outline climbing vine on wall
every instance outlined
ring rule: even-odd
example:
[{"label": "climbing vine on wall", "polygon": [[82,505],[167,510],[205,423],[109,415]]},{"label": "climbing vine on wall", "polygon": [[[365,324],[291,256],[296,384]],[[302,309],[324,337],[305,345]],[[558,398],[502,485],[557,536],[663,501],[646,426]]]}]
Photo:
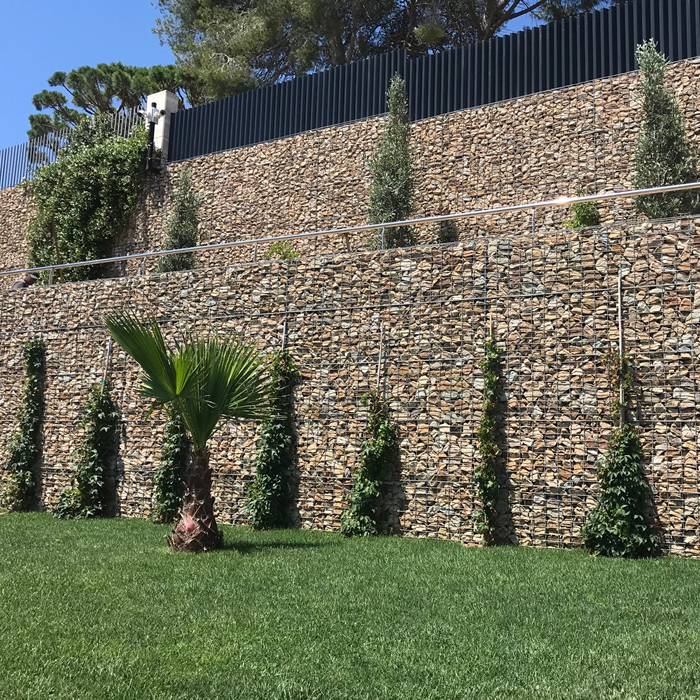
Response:
[{"label": "climbing vine on wall", "polygon": [[42,427],[44,415],[45,355],[45,346],[42,340],[31,340],[24,346],[23,351],[25,378],[20,400],[18,427],[11,437],[9,447],[9,458],[5,467],[6,472],[3,491],[0,500],[3,507],[12,511],[23,511],[31,509],[36,499],[36,479],[35,472],[41,451],[42,441]]},{"label": "climbing vine on wall", "polygon": [[119,419],[119,414],[116,406],[112,399],[108,382],[101,382],[90,389],[82,419],[84,434],[82,443],[78,449],[76,471],[72,486],[61,493],[56,510],[57,517],[74,518],[107,515],[112,504],[113,494],[110,489],[110,483],[113,479],[112,471],[116,455]]},{"label": "climbing vine on wall", "polygon": [[618,355],[612,366],[614,395],[613,414],[620,424],[611,436],[606,454],[599,461],[597,471],[601,491],[598,504],[586,519],[582,532],[585,547],[592,553],[615,557],[635,558],[657,556],[661,549],[661,542],[655,523],[652,491],[645,474],[643,451],[638,431],[630,421],[630,408],[634,386],[632,367],[627,357]]},{"label": "climbing vine on wall", "polygon": [[160,466],[155,473],[154,484],[154,501],[152,518],[155,522],[164,523],[172,523],[177,517],[181,508],[184,489],[184,478],[190,451],[189,442],[183,421],[178,412],[168,409],[168,415],[165,427]]},{"label": "climbing vine on wall", "polygon": [[475,514],[477,531],[483,536],[486,544],[493,544],[496,538],[497,510],[499,491],[498,469],[501,452],[498,436],[499,430],[500,410],[499,395],[501,376],[501,355],[492,336],[485,341],[484,356],[481,365],[484,383],[481,421],[477,435],[479,457],[474,468],[474,476],[478,501],[480,505]]},{"label": "climbing vine on wall", "polygon": [[271,383],[274,388],[271,416],[262,423],[258,440],[256,462],[256,476],[248,491],[246,508],[252,526],[257,529],[266,529],[292,526],[291,501],[291,488],[296,459],[296,440],[293,417],[294,389],[300,375],[287,350],[273,354],[270,370]]},{"label": "climbing vine on wall", "polygon": [[[114,134],[108,116],[100,116],[81,122],[72,132],[69,145],[61,151],[56,161],[39,168],[28,188],[37,206],[37,213],[31,223],[28,237],[31,264],[37,266],[102,258],[111,255],[116,238],[125,231],[136,205],[145,173],[145,156],[147,148],[147,137],[144,129],[139,127],[130,138],[123,138]],[[64,280],[81,280],[101,276],[104,267],[85,266],[56,272],[56,278]]]},{"label": "climbing vine on wall", "polygon": [[375,392],[370,392],[365,398],[365,402],[368,407],[368,429],[369,437],[362,446],[359,466],[355,473],[353,486],[350,494],[348,506],[341,515],[341,533],[347,536],[368,536],[381,533],[384,529],[380,510],[384,482],[396,473],[398,464],[398,440],[397,431],[390,418],[388,404]]}]

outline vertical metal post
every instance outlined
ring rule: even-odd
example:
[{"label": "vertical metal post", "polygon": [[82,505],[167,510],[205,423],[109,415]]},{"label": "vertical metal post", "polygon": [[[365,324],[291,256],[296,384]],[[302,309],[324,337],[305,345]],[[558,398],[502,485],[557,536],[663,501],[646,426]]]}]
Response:
[{"label": "vertical metal post", "polygon": [[283,321],[282,342],[282,350],[283,352],[287,349],[288,335],[288,314],[287,309],[285,304],[285,313]]},{"label": "vertical metal post", "polygon": [[625,347],[624,342],[623,307],[623,295],[622,270],[619,270],[618,275],[617,295],[618,297],[618,354],[619,356],[618,361],[619,403],[619,428],[624,427],[626,416],[624,377],[624,367],[623,369]]},{"label": "vertical metal post", "polygon": [[102,381],[103,387],[106,382],[109,376],[109,370],[110,368],[113,349],[113,341],[111,337],[109,337],[107,343],[105,353],[105,360]]},{"label": "vertical metal post", "polygon": [[376,379],[376,388],[379,392],[381,381],[382,369],[384,349],[384,331],[383,324],[380,323],[380,331],[379,350],[377,366]]}]

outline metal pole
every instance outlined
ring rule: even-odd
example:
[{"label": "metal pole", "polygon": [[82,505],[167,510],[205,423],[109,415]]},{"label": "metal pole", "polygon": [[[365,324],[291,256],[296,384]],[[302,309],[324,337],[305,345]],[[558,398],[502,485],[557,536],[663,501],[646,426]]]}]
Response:
[{"label": "metal pole", "polygon": [[113,342],[112,337],[108,338],[105,354],[105,364],[103,372],[102,383],[103,387],[107,381],[109,374],[113,349]]},{"label": "metal pole", "polygon": [[282,351],[285,351],[287,347],[288,337],[288,320],[287,309],[285,306],[285,315],[283,321],[282,345]]},{"label": "metal pole", "polygon": [[0,270],[0,277],[29,272],[34,273],[51,269],[64,269],[105,264],[143,258],[160,257],[225,249],[242,246],[321,237],[326,236],[377,231],[384,229],[406,227],[499,214],[518,212],[546,208],[566,207],[576,203],[604,201],[616,199],[696,190],[700,189],[700,181],[680,185],[662,186],[637,190],[630,190],[575,197],[566,197],[491,208],[465,211],[449,214],[421,217],[398,221],[362,225],[297,233],[280,236],[271,236],[248,240],[244,239],[212,244],[207,244],[174,249],[165,249],[105,258],[52,265]]},{"label": "metal pole", "polygon": [[376,381],[376,388],[378,392],[380,389],[383,359],[384,347],[384,331],[383,324],[380,323],[380,333],[379,350],[377,366]]},{"label": "metal pole", "polygon": [[618,361],[619,403],[619,427],[623,428],[626,418],[626,400],[624,384],[624,366],[623,368],[625,350],[624,341],[623,308],[623,293],[622,270],[618,271],[618,286],[617,290],[618,296]]}]

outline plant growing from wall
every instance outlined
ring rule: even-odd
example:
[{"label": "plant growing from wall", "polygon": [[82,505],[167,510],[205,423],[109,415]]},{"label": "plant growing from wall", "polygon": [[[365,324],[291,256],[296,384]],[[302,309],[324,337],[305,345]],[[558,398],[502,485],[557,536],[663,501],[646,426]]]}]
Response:
[{"label": "plant growing from wall", "polygon": [[0,500],[2,507],[12,511],[25,511],[31,509],[36,500],[36,480],[35,473],[42,446],[42,429],[44,414],[45,358],[45,346],[42,340],[33,340],[26,343],[23,348],[23,354],[25,377],[21,395],[17,429],[12,435],[9,445],[9,457],[5,467],[6,475],[4,487]]},{"label": "plant growing from wall", "polygon": [[[56,161],[39,169],[29,187],[38,210],[31,223],[28,236],[31,264],[38,266],[95,259],[110,256],[115,240],[126,229],[136,204],[144,176],[147,140],[144,128],[138,128],[129,139],[114,135],[107,117],[99,116],[93,119],[84,120],[73,130],[69,146],[61,151]],[[83,280],[102,275],[102,268],[87,266],[60,271],[58,278],[65,280]]]},{"label": "plant growing from wall", "polygon": [[496,541],[497,508],[499,493],[498,469],[501,456],[501,449],[499,443],[499,432],[500,410],[499,394],[501,381],[501,354],[492,335],[485,342],[484,357],[481,363],[484,384],[483,393],[482,415],[477,435],[479,457],[475,465],[474,474],[477,496],[480,505],[475,514],[477,531],[483,536],[486,544],[492,544]]},{"label": "plant growing from wall", "polygon": [[[601,491],[598,504],[586,519],[582,532],[585,547],[592,553],[613,557],[635,558],[656,556],[660,553],[661,543],[654,521],[653,510],[653,495],[645,474],[643,450],[637,429],[628,421],[633,387],[633,374],[628,358],[617,355],[617,362],[613,363],[615,395],[622,398],[615,401],[613,412],[621,425],[612,433],[607,452],[599,461],[597,470]],[[621,382],[623,391],[619,391]]]},{"label": "plant growing from wall", "polygon": [[169,546],[178,551],[204,551],[218,548],[223,540],[215,518],[208,442],[223,418],[263,419],[268,415],[270,390],[266,366],[254,348],[231,341],[191,339],[169,350],[156,320],[140,321],[131,315],[122,313],[108,316],[106,323],[113,338],[141,367],[143,379],[141,393],[159,405],[170,405],[180,416],[186,428],[191,445],[191,456],[187,463],[184,498],[180,516],[169,537]]},{"label": "plant growing from wall", "polygon": [[60,495],[55,513],[58,518],[77,518],[101,516],[109,513],[113,495],[110,488],[111,476],[116,455],[119,419],[118,410],[111,397],[109,384],[105,380],[95,385],[90,389],[81,421],[83,432],[82,442],[77,451],[77,462],[72,486],[64,490]]},{"label": "plant growing from wall", "polygon": [[186,468],[190,453],[190,447],[189,442],[184,424],[179,414],[171,408],[168,408],[161,457],[160,465],[155,474],[154,483],[154,502],[152,518],[157,523],[171,523],[175,521],[182,505]]},{"label": "plant growing from wall", "polygon": [[[636,149],[634,187],[641,188],[690,182],[698,179],[697,159],[687,137],[681,112],[675,95],[665,84],[666,59],[658,50],[654,41],[650,40],[638,46],[636,54],[641,73],[639,88],[642,100],[641,127]],[[639,212],[651,218],[661,218],[696,212],[699,207],[698,195],[694,192],[680,192],[636,198],[636,205]]]},{"label": "plant growing from wall", "polygon": [[266,529],[292,526],[291,503],[291,485],[296,457],[296,439],[293,420],[293,392],[300,375],[287,350],[274,354],[270,366],[270,379],[272,387],[272,413],[261,425],[257,448],[255,480],[249,488],[246,507],[252,526],[256,529]]},{"label": "plant growing from wall", "polygon": [[299,253],[292,243],[286,241],[276,241],[271,244],[265,253],[265,259],[276,259],[286,261],[291,261],[299,259]]},{"label": "plant growing from wall", "polygon": [[[165,249],[171,249],[188,248],[196,245],[198,240],[199,212],[201,200],[193,190],[191,173],[186,169],[180,177],[173,195],[173,209],[168,222]],[[193,253],[183,253],[160,257],[158,265],[158,272],[170,272],[188,270],[193,268]]]},{"label": "plant growing from wall", "polygon": [[[380,223],[408,219],[413,209],[414,182],[411,167],[411,158],[409,146],[410,125],[405,81],[398,74],[392,78],[388,92],[388,116],[386,125],[376,153],[371,163],[372,180],[370,187],[369,213],[371,223]],[[413,231],[407,227],[385,229],[382,233],[382,247],[391,248],[412,245],[415,241]]]},{"label": "plant growing from wall", "polygon": [[398,461],[398,440],[396,427],[392,424],[387,403],[373,390],[363,398],[368,408],[368,429],[369,437],[364,443],[361,449],[359,466],[355,473],[353,486],[350,494],[348,506],[341,515],[341,533],[346,536],[367,536],[379,534],[384,530],[380,510],[384,482],[396,472]]},{"label": "plant growing from wall", "polygon": [[565,222],[566,227],[574,230],[589,227],[599,226],[601,220],[597,204],[594,202],[578,202],[571,205],[571,215]]}]

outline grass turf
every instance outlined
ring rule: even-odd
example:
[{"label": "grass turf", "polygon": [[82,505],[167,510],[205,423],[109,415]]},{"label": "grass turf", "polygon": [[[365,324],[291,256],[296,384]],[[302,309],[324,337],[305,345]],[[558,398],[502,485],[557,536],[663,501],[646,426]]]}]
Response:
[{"label": "grass turf", "polygon": [[595,559],[580,552],[507,548],[487,550],[466,549],[454,543],[392,538],[345,540],[336,535],[301,531],[256,533],[244,528],[226,528],[227,550],[207,555],[174,555],[164,547],[165,528],[134,520],[58,521],[44,514],[0,517],[0,697],[123,698],[515,698],[678,698],[700,696],[700,562],[677,559],[632,562]]}]

